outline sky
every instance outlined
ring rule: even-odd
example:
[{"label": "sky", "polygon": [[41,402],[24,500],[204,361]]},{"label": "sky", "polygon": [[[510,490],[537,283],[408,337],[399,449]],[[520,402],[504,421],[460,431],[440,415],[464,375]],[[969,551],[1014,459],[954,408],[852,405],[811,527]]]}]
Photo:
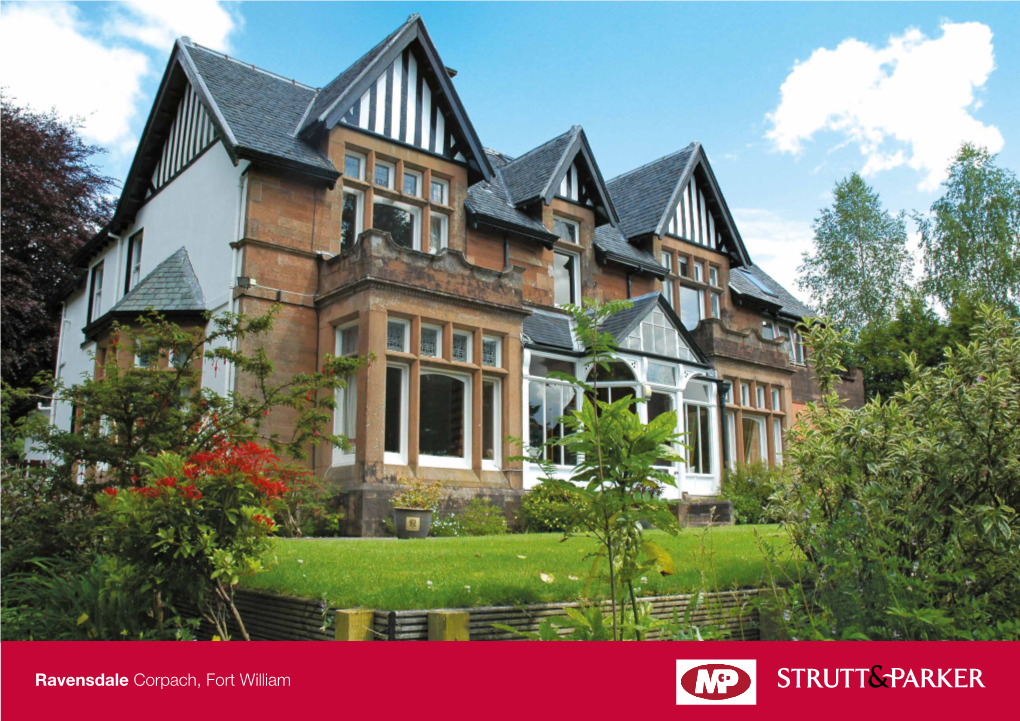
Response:
[{"label": "sky", "polygon": [[459,71],[454,83],[484,145],[517,156],[580,123],[584,128],[606,180],[697,141],[703,144],[753,261],[805,301],[811,299],[796,288],[797,267],[811,244],[813,220],[830,201],[833,184],[853,172],[862,172],[891,212],[925,211],[938,196],[947,165],[962,141],[975,142],[999,154],[999,163],[1020,172],[1020,14],[1013,3],[405,3],[146,1],[121,3],[1,3],[0,8],[0,85],[23,104],[83,118],[85,139],[108,149],[99,164],[105,173],[121,182],[129,167],[174,41],[180,35],[306,84],[322,87],[414,12],[420,12],[445,64]]}]

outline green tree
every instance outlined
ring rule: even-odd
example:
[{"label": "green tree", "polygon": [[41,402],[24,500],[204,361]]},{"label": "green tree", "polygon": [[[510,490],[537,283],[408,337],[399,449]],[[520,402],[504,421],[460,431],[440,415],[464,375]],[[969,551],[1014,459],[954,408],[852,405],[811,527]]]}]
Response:
[{"label": "green tree", "polygon": [[1020,182],[1014,173],[995,164],[996,157],[984,149],[965,143],[950,167],[944,195],[933,204],[929,216],[913,214],[920,230],[924,261],[923,289],[947,307],[954,305],[960,294],[965,292],[1016,312],[1020,306]]},{"label": "green tree", "polygon": [[898,301],[893,315],[868,324],[862,329],[857,344],[851,351],[849,358],[851,363],[862,371],[866,395],[870,398],[879,396],[886,400],[901,390],[911,373],[907,355],[913,352],[918,366],[933,368],[944,362],[946,348],[967,343],[971,330],[976,324],[975,306],[966,295],[961,295],[951,309],[948,321],[943,321],[921,293],[912,292]]},{"label": "green tree", "polygon": [[813,223],[814,235],[812,252],[803,254],[798,287],[810,293],[821,315],[826,316],[840,328],[846,328],[854,339],[866,324],[885,318],[892,312],[896,301],[905,294],[910,276],[910,257],[906,246],[907,236],[904,214],[893,216],[884,210],[879,196],[856,172],[835,184],[832,207],[824,208]]}]

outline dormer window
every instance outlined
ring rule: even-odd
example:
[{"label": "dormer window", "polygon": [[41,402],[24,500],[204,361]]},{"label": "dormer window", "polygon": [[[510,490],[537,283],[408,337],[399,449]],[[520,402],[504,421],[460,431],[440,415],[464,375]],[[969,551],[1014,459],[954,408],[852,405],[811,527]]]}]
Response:
[{"label": "dormer window", "polygon": [[562,240],[575,244],[579,243],[579,226],[576,222],[562,218],[554,216],[553,227],[555,234]]},{"label": "dormer window", "polygon": [[444,205],[449,205],[449,183],[445,180],[433,178],[431,181],[430,198],[432,202]]},{"label": "dormer window", "polygon": [[374,173],[374,184],[386,188],[393,189],[395,173],[395,168],[393,165],[383,161],[376,161]]}]

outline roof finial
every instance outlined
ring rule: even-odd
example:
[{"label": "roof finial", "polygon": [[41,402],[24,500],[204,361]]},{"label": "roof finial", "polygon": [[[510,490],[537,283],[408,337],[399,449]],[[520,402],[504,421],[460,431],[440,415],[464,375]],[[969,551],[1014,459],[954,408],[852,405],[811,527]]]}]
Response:
[{"label": "roof finial", "polygon": [[420,14],[416,13],[411,13],[413,14],[409,15],[406,22],[409,23],[420,19]]}]

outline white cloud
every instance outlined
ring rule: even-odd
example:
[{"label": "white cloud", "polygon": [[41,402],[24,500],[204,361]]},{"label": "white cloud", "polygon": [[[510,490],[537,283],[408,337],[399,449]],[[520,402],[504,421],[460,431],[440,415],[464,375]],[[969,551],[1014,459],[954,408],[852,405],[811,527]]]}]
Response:
[{"label": "white cloud", "polygon": [[18,102],[42,111],[55,108],[62,117],[81,117],[84,121],[82,133],[87,140],[107,147],[116,154],[129,156],[133,153],[148,100],[142,87],[147,78],[162,71],[175,37],[187,34],[198,42],[218,48],[226,47],[230,33],[237,28],[240,21],[216,2],[178,2],[174,3],[134,2],[127,6],[113,4],[104,6],[105,18],[89,23],[77,6],[67,3],[3,3],[0,27],[0,83]]},{"label": "white cloud", "polygon": [[803,302],[810,303],[810,298],[796,287],[797,269],[802,261],[802,253],[811,249],[813,234],[810,223],[786,219],[771,211],[759,209],[738,208],[733,210],[734,219],[754,263],[759,266],[792,294]]},{"label": "white cloud", "polygon": [[798,154],[819,130],[839,132],[845,141],[857,144],[865,160],[861,173],[868,175],[906,165],[924,174],[919,186],[923,190],[934,190],[945,176],[945,170],[961,143],[970,141],[997,153],[1005,143],[997,127],[984,124],[971,115],[982,105],[975,97],[975,89],[982,88],[995,67],[991,29],[982,23],[943,23],[941,38],[929,38],[915,28],[893,37],[881,49],[849,37],[833,50],[818,48],[807,61],[797,63],[781,87],[781,101],[775,111],[766,115],[773,127],[765,134],[777,151]]}]

